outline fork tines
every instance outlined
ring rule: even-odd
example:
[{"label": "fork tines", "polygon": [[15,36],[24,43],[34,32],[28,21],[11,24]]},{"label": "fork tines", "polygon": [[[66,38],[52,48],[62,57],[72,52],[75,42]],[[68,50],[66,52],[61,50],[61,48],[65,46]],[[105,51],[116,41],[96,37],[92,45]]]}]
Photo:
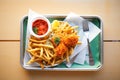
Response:
[{"label": "fork tines", "polygon": [[88,22],[87,20],[83,20],[83,31],[89,31]]}]

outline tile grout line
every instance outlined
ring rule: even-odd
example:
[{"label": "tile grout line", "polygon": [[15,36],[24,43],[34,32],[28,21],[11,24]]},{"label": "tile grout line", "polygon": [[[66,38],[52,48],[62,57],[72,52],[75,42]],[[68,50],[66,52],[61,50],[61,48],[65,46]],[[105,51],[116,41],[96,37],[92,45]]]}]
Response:
[{"label": "tile grout line", "polygon": [[120,40],[103,40],[103,42],[120,42]]},{"label": "tile grout line", "polygon": [[0,40],[0,42],[19,42],[21,40]]}]

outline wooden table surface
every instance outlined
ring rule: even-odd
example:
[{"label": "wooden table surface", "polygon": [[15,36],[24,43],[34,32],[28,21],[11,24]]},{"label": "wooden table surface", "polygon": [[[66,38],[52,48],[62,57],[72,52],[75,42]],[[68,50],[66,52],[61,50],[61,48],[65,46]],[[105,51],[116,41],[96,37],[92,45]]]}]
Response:
[{"label": "wooden table surface", "polygon": [[[49,80],[81,80],[79,79],[88,80],[120,80],[120,61],[119,63],[120,57],[120,8],[120,0],[42,0],[1,0],[0,3],[0,63],[0,80]],[[104,26],[103,25],[104,37],[104,64],[102,69],[98,71],[92,71],[94,72],[88,71],[69,71],[71,72],[65,71],[28,71],[23,69],[20,65],[20,22],[23,16],[27,14],[29,9],[31,9],[39,13],[44,14],[68,14],[69,12],[73,12],[78,14],[81,15],[99,15],[102,19]]]}]

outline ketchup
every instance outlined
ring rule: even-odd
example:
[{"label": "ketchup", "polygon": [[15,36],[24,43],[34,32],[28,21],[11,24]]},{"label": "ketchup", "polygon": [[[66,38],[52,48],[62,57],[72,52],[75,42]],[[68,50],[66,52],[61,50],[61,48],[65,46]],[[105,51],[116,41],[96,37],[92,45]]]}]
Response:
[{"label": "ketchup", "polygon": [[37,19],[39,20],[34,21],[32,25],[33,32],[38,35],[42,35],[46,33],[48,29],[48,25],[46,21],[41,19]]}]

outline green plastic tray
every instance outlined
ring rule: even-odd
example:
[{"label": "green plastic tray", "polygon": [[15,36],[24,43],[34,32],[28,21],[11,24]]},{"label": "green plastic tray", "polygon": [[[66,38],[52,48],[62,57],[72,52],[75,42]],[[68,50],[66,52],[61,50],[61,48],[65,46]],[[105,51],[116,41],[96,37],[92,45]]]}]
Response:
[{"label": "green plastic tray", "polygon": [[[49,68],[45,68],[45,70],[66,70],[70,71],[74,70],[85,71],[94,71],[98,70],[102,67],[103,63],[103,33],[102,26],[102,22],[100,18],[101,17],[95,16],[80,16],[90,21],[94,24],[99,28],[101,29],[101,32],[90,44],[92,50],[93,56],[95,63],[95,65],[94,66],[90,66],[90,65],[86,63],[84,65],[76,64],[78,63],[73,63],[73,65],[69,68],[68,69],[64,63],[63,63],[57,66]],[[25,16],[21,21],[21,27],[20,25],[21,29],[20,36],[21,36],[20,41],[20,62],[22,67],[29,70],[41,70],[41,68],[39,67],[28,67],[23,65],[23,61],[25,50],[26,33],[27,26],[28,16]],[[57,20],[65,20],[63,19],[67,16],[65,15],[45,15],[49,20],[51,22],[56,19]]]}]

